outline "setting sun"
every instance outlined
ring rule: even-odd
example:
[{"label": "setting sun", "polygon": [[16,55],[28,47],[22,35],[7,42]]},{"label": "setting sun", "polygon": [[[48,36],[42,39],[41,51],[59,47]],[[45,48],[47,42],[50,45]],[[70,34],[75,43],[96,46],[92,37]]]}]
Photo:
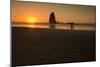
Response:
[{"label": "setting sun", "polygon": [[31,17],[27,17],[27,21],[31,23],[33,23],[37,21],[37,19],[33,17],[29,16]]}]

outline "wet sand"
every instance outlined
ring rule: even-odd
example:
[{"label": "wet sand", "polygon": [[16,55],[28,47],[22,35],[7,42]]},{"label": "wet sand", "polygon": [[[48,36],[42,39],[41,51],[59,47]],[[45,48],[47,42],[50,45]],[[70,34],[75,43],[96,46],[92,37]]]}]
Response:
[{"label": "wet sand", "polygon": [[12,65],[15,66],[19,66],[32,65],[49,64],[63,63],[80,62],[91,61],[95,61],[95,31],[84,31],[78,30],[80,31],[75,30],[71,31],[72,30],[60,30],[50,29],[32,28],[16,27],[12,27]]}]

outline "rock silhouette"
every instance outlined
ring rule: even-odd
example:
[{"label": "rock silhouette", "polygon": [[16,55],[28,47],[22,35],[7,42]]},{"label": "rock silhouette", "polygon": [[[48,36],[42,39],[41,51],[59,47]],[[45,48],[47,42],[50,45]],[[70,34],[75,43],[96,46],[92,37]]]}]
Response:
[{"label": "rock silhouette", "polygon": [[54,12],[51,12],[50,15],[49,19],[50,27],[50,28],[54,29],[55,27],[56,21]]},{"label": "rock silhouette", "polygon": [[55,15],[53,11],[50,15],[49,19],[49,23],[56,23],[55,16]]}]

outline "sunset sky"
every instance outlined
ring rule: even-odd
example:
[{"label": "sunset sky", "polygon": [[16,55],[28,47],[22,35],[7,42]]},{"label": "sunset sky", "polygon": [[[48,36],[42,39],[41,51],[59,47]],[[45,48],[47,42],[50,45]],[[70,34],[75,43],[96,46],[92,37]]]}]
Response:
[{"label": "sunset sky", "polygon": [[22,23],[20,22],[34,23],[32,22],[36,23],[41,22],[41,23],[46,22],[50,22],[48,21],[49,19],[49,15],[52,11],[54,12],[56,17],[56,21],[63,22],[69,22],[84,23],[82,22],[87,23],[92,23],[96,22],[96,7],[94,6],[83,6],[75,5],[55,4],[45,3],[29,2],[17,2],[19,1],[15,2],[15,0],[12,4],[12,10],[11,8],[12,12],[11,10],[12,16],[12,22],[17,22]]}]

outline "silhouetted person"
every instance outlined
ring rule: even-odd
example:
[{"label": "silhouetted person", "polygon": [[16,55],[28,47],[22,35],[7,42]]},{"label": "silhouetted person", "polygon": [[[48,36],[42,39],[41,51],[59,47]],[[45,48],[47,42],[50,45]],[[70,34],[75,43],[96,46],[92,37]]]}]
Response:
[{"label": "silhouetted person", "polygon": [[69,24],[71,25],[71,30],[74,30],[74,23],[72,22],[70,23],[66,23]]},{"label": "silhouetted person", "polygon": [[71,30],[74,30],[74,23],[71,23]]},{"label": "silhouetted person", "polygon": [[50,15],[49,19],[50,27],[50,28],[54,29],[55,27],[56,22],[55,17],[55,16],[54,12],[51,12]]}]

